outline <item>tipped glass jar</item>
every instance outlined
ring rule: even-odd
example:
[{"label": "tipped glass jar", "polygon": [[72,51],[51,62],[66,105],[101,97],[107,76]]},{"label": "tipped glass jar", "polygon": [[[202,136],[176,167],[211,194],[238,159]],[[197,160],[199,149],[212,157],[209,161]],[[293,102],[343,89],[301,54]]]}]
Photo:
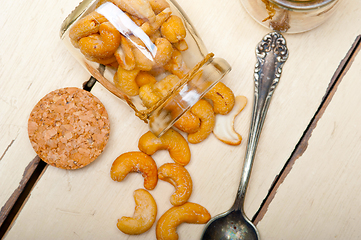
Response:
[{"label": "tipped glass jar", "polygon": [[335,10],[339,0],[240,0],[247,12],[259,23],[266,27],[280,32],[295,33],[304,32],[315,28],[323,23],[332,15]]},{"label": "tipped glass jar", "polygon": [[99,82],[106,88],[130,106],[138,117],[149,124],[150,130],[155,134],[159,136],[168,129],[209,90],[230,71],[231,67],[226,61],[220,58],[213,58],[213,53],[208,53],[202,41],[186,16],[176,2],[165,0],[141,0],[135,1],[113,0],[84,0],[64,21],[61,27],[60,36],[71,53],[89,72]]}]

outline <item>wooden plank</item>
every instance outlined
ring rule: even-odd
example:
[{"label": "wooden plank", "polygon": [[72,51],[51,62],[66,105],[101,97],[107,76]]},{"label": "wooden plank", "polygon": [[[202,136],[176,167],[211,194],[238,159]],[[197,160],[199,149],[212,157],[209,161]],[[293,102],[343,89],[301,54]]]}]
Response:
[{"label": "wooden plank", "polygon": [[323,116],[318,120],[317,125],[308,141],[307,149],[298,158],[294,163],[290,172],[277,189],[277,193],[269,206],[263,218],[258,225],[263,237],[269,239],[359,239],[361,235],[359,226],[360,218],[360,195],[358,190],[360,186],[360,176],[359,172],[361,155],[360,142],[360,120],[359,103],[361,99],[359,92],[361,85],[359,80],[361,72],[361,54],[359,53],[339,85],[329,105],[324,111]]},{"label": "wooden plank", "polygon": [[1,20],[2,37],[0,39],[0,116],[0,223],[0,227],[39,162],[34,151],[31,146],[27,136],[27,119],[33,107],[44,95],[53,90],[67,86],[80,86],[89,76],[87,72],[76,63],[64,47],[59,37],[60,24],[67,15],[76,4],[69,1],[68,6],[62,6],[62,3],[39,2],[35,4],[12,1],[2,3],[0,16]]},{"label": "wooden plank", "polygon": [[[147,128],[126,105],[121,102],[99,85],[91,91],[105,104],[111,119],[112,134],[105,152],[92,165],[77,171],[66,171],[50,167],[45,172],[37,184],[5,239],[17,239],[26,237],[28,239],[48,238],[52,239],[69,238],[143,239],[154,238],[154,226],[146,235],[128,237],[116,229],[116,219],[124,215],[132,215],[134,206],[132,194],[135,189],[142,187],[142,179],[136,175],[129,176],[127,180],[121,183],[114,183],[109,176],[109,170],[112,162],[121,153],[137,149],[137,142],[140,136]],[[357,17],[360,12],[357,0],[340,2],[340,10],[328,22],[311,32],[295,35],[286,35],[290,51],[290,57],[285,66],[282,78],[273,98],[260,141],[246,202],[246,212],[250,217],[257,211],[268,191],[275,177],[281,170],[320,103],[335,70],[361,29],[361,20]],[[254,22],[237,1],[220,2],[215,0],[205,1],[178,0],[180,4],[196,27],[210,52],[214,52],[217,57],[224,57],[234,68],[223,81],[238,95],[244,95],[249,99],[249,103],[242,114],[236,119],[236,129],[246,140],[249,126],[253,96],[253,72],[255,60],[255,46],[268,31]],[[193,177],[194,191],[190,200],[202,204],[214,215],[227,210],[233,202],[237,190],[245,149],[245,141],[238,147],[224,145],[212,136],[203,143],[191,146],[192,160],[187,168]],[[174,189],[168,184],[161,181],[153,192],[159,207],[159,216],[170,207],[168,197]],[[178,230],[182,239],[198,239],[204,226],[188,225],[181,225]],[[78,66],[58,43],[64,54],[59,56],[64,69],[74,69]],[[160,152],[155,155],[158,165],[170,161],[167,152]],[[68,10],[75,3],[68,0],[61,3]],[[54,15],[53,11],[45,11],[44,14]],[[347,28],[348,24],[351,19],[355,24]],[[46,39],[43,32],[37,32]],[[199,14],[200,9],[207,14]]]}]

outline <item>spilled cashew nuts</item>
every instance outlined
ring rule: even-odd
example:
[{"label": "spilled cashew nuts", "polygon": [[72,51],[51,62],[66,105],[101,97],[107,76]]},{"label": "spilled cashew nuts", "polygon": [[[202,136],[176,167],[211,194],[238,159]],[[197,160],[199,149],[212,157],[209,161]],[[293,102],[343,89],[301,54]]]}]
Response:
[{"label": "spilled cashew nuts", "polygon": [[137,189],[133,194],[136,206],[134,212],[133,217],[123,217],[119,219],[117,225],[118,229],[127,234],[132,235],[138,235],[143,233],[150,229],[154,223],[156,219],[157,211],[157,206],[155,201],[151,194],[147,191],[143,189]]},{"label": "spilled cashew nuts", "polygon": [[180,206],[176,206],[171,208],[163,214],[157,223],[156,228],[156,236],[158,240],[178,240],[178,235],[176,231],[178,226],[182,223],[193,223],[202,224],[206,223],[210,220],[211,216],[207,210],[200,205],[195,203],[188,202]]},{"label": "spilled cashew nuts", "polygon": [[190,109],[191,113],[198,117],[200,120],[200,127],[198,131],[197,132],[188,134],[188,141],[193,144],[199,143],[206,139],[210,134],[213,130],[215,123],[215,114],[214,114],[212,105],[205,100],[201,99]]},{"label": "spilled cashew nuts", "polygon": [[200,127],[200,119],[194,115],[189,111],[188,111],[182,115],[174,124],[174,127],[186,133],[194,133],[198,131]]},{"label": "spilled cashew nuts", "polygon": [[149,190],[154,189],[156,185],[158,180],[157,173],[157,167],[155,162],[153,158],[142,152],[128,152],[121,155],[113,162],[110,173],[112,179],[119,182],[123,180],[130,172],[137,172],[141,173],[144,179],[144,187]]},{"label": "spilled cashew nuts", "polygon": [[218,82],[212,89],[206,93],[204,97],[208,99],[212,100],[213,104],[214,111],[216,114],[220,114],[224,115],[229,113],[232,109],[234,105],[235,99],[234,95],[231,89],[227,87],[224,83],[220,82]]},{"label": "spilled cashew nuts", "polygon": [[187,142],[182,135],[173,129],[169,129],[169,130],[165,132],[162,136],[158,138],[150,131],[141,136],[139,140],[138,146],[139,150],[149,155],[152,155],[159,150],[168,150],[171,158],[177,163],[183,166],[187,165],[189,162],[191,157],[191,153]]},{"label": "spilled cashew nuts", "polygon": [[241,135],[236,132],[234,128],[234,120],[237,115],[243,110],[247,103],[247,98],[243,96],[237,96],[235,99],[235,103],[233,108],[227,115],[223,115],[217,114],[216,117],[216,121],[215,126],[213,130],[213,134],[221,141],[227,144],[232,145],[238,145],[241,143],[242,139]]},{"label": "spilled cashew nuts", "polygon": [[177,206],[186,203],[191,195],[192,191],[192,180],[190,175],[188,171],[182,166],[176,163],[167,163],[163,165],[158,169],[158,179],[171,183],[175,187],[176,191],[172,195],[170,199],[171,204]]}]

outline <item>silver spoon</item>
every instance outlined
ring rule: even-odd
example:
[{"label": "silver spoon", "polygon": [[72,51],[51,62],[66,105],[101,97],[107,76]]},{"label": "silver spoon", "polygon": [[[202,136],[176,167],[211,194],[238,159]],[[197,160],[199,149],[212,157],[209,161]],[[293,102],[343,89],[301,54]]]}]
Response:
[{"label": "silver spoon", "polygon": [[255,85],[254,104],[249,136],[242,174],[237,196],[233,205],[230,210],[215,217],[208,222],[204,229],[201,240],[218,239],[216,240],[229,239],[243,239],[250,240],[259,239],[259,234],[257,229],[245,214],[243,209],[244,205],[244,200],[250,176],[252,166],[261,131],[273,93],[279,81],[281,74],[283,65],[288,57],[288,51],[284,37],[279,32],[273,32],[266,35],[258,45],[256,49],[257,62],[255,66],[254,81]]}]

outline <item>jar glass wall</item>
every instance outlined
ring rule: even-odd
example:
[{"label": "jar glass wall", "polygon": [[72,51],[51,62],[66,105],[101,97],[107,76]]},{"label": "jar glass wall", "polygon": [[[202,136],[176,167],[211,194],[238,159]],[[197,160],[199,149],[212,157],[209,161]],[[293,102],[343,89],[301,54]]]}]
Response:
[{"label": "jar glass wall", "polygon": [[258,22],[264,26],[273,30],[290,33],[298,33],[307,31],[317,27],[326,21],[334,12],[337,6],[338,0],[240,0],[247,12]]}]

